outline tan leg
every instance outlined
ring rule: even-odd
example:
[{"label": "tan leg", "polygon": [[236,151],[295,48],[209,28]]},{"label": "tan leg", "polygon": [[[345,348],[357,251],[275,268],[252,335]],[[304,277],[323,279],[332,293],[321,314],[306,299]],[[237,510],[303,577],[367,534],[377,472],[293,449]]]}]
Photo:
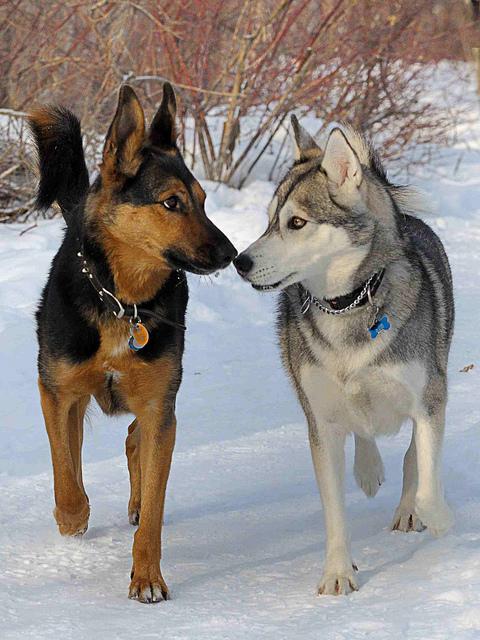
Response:
[{"label": "tan leg", "polygon": [[76,476],[79,485],[82,489],[88,502],[88,497],[84,488],[82,470],[82,456],[83,434],[83,426],[85,413],[90,400],[91,399],[87,396],[80,399],[73,404],[69,412],[68,421],[68,427],[70,448]]},{"label": "tan leg", "polygon": [[175,416],[172,409],[160,422],[149,417],[140,417],[141,433],[140,459],[141,473],[141,495],[142,505],[139,527],[134,536],[132,577],[128,596],[146,603],[159,601],[168,598],[168,589],[160,570],[161,548],[161,535],[166,487],[170,469],[175,440],[176,424]]},{"label": "tan leg", "polygon": [[86,398],[78,399],[51,392],[39,379],[39,386],[42,409],[50,444],[54,478],[54,490],[56,506],[54,510],[54,515],[62,535],[79,535],[84,533],[88,527],[89,509],[88,499],[85,492],[81,475],[81,447],[83,436],[83,416],[88,402]]},{"label": "tan leg", "polygon": [[134,419],[128,430],[128,435],[126,439],[126,451],[130,480],[130,497],[128,507],[128,515],[130,524],[135,526],[139,524],[140,511],[141,505],[141,478],[140,455],[140,427],[138,421]]}]

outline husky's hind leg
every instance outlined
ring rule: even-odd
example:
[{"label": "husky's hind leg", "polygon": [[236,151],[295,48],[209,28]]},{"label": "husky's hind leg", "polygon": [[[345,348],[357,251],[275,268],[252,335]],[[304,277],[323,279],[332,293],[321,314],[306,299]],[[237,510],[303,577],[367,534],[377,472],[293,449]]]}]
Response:
[{"label": "husky's hind leg", "polygon": [[377,446],[374,440],[369,440],[361,437],[355,434],[355,445],[354,474],[357,484],[364,492],[369,497],[374,497],[385,479],[383,463]]},{"label": "husky's hind leg", "polygon": [[404,458],[403,467],[403,484],[401,500],[395,512],[390,529],[404,532],[417,531],[423,531],[425,527],[416,513],[415,508],[415,498],[417,490],[418,481],[417,462],[415,439],[415,434],[413,431],[410,444]]},{"label": "husky's hind leg", "polygon": [[443,440],[445,421],[445,406],[443,405],[430,413],[424,413],[416,418],[414,429],[415,443],[417,454],[418,482],[415,500],[415,512],[433,535],[438,536],[444,534],[453,525],[453,516],[444,498],[441,480],[441,452]]}]

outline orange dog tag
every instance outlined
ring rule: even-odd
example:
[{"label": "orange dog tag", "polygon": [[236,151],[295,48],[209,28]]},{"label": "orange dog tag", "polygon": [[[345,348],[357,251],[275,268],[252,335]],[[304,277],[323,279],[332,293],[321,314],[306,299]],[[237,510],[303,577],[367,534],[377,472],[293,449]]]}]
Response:
[{"label": "orange dog tag", "polygon": [[148,331],[143,324],[137,323],[132,325],[130,332],[129,347],[134,351],[138,351],[143,348],[147,344],[149,339],[149,335]]}]

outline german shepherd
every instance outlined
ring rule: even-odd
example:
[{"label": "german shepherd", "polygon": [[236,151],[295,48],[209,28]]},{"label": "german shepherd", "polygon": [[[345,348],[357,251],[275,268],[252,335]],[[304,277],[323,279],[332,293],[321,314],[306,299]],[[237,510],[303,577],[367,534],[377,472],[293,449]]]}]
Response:
[{"label": "german shepherd", "polygon": [[99,175],[91,187],[83,153],[80,123],[72,113],[62,107],[44,107],[31,112],[29,122],[38,153],[40,176],[36,205],[44,209],[57,201],[67,224],[62,244],[54,259],[37,313],[39,387],[43,413],[50,444],[53,467],[55,503],[54,515],[61,534],[74,537],[87,531],[90,508],[82,477],[81,454],[84,416],[92,395],[106,415],[129,412],[136,416],[129,428],[126,446],[131,487],[128,509],[130,523],[139,525],[134,537],[133,560],[129,597],[148,604],[168,598],[168,590],[160,569],[161,538],[165,493],[175,439],[175,399],[181,381],[184,344],[184,323],[188,294],[185,271],[205,275],[227,266],[237,254],[233,245],[207,217],[204,209],[205,193],[186,166],[176,145],[176,99],[170,83],[163,86],[163,100],[147,132],[143,109],[134,91],[126,85],[120,89],[117,109],[105,140]]}]

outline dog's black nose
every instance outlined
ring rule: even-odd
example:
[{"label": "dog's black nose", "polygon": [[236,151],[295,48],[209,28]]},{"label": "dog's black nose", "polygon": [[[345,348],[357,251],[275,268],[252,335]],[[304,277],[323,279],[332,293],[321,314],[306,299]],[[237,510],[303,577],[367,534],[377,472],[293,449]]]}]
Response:
[{"label": "dog's black nose", "polygon": [[232,261],[237,255],[237,251],[231,242],[227,239],[224,240],[226,241],[219,246],[215,247],[215,258],[219,268],[224,268],[229,265]]},{"label": "dog's black nose", "polygon": [[247,275],[250,270],[252,269],[253,265],[253,260],[245,253],[241,253],[233,262],[236,268],[238,273],[243,276]]}]

